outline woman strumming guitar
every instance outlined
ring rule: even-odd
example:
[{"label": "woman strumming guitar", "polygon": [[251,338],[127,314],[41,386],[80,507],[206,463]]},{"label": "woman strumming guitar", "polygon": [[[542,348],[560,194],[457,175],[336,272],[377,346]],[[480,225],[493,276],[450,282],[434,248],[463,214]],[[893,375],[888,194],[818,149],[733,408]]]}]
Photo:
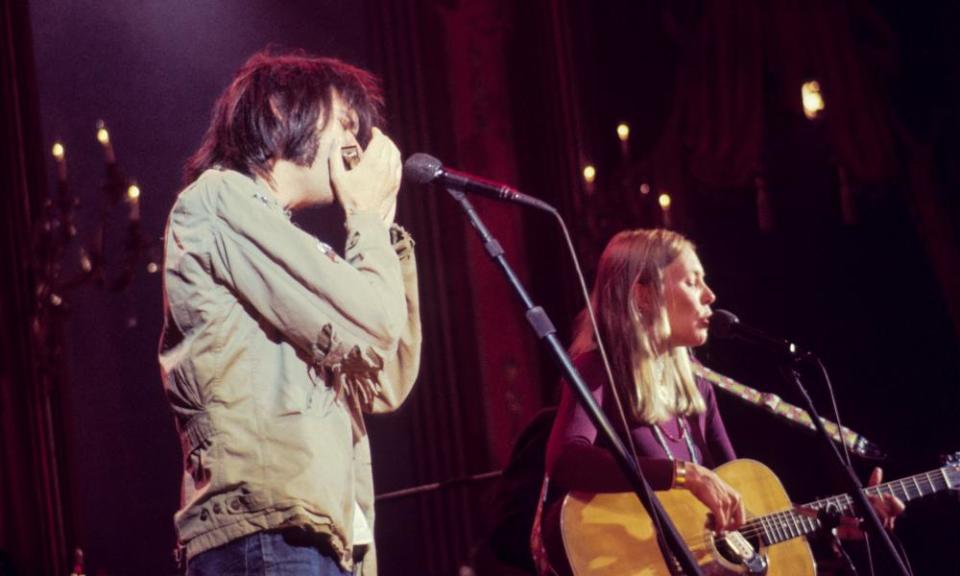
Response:
[{"label": "woman strumming guitar", "polygon": [[[610,240],[601,258],[591,299],[601,337],[604,341],[616,390],[611,390],[589,317],[581,313],[571,351],[576,366],[613,425],[621,431],[625,420],[644,475],[654,490],[686,489],[710,510],[716,531],[735,530],[744,524],[746,512],[740,494],[711,469],[736,458],[709,383],[692,374],[690,348],[705,344],[715,295],[706,282],[705,272],[691,242],[673,231],[657,229],[623,231]],[[562,496],[571,490],[598,493],[631,491],[612,454],[599,443],[595,428],[566,385],[547,449],[546,467],[548,488],[540,526],[540,567],[563,575],[571,573],[563,551],[559,522]],[[873,499],[874,506],[889,528],[903,509],[903,503],[891,496]],[[871,485],[880,482],[879,468],[871,476]],[[622,417],[616,399],[622,404]]]}]

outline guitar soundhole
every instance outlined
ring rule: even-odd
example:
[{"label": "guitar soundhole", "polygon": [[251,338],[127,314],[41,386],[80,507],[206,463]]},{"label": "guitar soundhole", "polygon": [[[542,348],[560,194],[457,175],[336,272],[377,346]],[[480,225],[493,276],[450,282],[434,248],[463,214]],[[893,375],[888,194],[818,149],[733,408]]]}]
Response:
[{"label": "guitar soundhole", "polygon": [[748,538],[738,531],[722,534],[713,533],[713,539],[715,548],[724,561],[736,567],[738,572],[749,574],[765,574],[767,570],[767,560],[760,552],[760,542],[757,536]]}]

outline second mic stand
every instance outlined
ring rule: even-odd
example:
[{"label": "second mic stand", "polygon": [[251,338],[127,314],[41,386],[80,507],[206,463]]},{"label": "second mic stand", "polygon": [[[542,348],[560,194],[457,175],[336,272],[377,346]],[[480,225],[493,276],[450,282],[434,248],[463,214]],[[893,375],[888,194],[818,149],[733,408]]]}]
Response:
[{"label": "second mic stand", "polygon": [[887,552],[896,567],[898,573],[904,576],[911,576],[910,572],[897,551],[889,535],[883,527],[879,517],[867,498],[862,484],[850,464],[845,461],[823,424],[822,420],[817,412],[813,402],[801,380],[797,367],[802,360],[812,358],[819,362],[811,353],[795,356],[788,364],[781,365],[781,372],[785,379],[791,382],[799,392],[820,436],[829,447],[837,464],[844,472],[843,476],[850,492],[850,496],[860,511],[867,519],[867,524],[883,543],[883,547]]},{"label": "second mic stand", "polygon": [[677,574],[678,566],[686,575],[702,575],[699,567],[643,476],[638,464],[629,454],[622,441],[594,399],[559,340],[551,320],[542,307],[535,305],[505,258],[503,249],[499,243],[490,233],[465,195],[457,190],[447,189],[448,193],[459,203],[479,236],[488,255],[501,269],[524,307],[527,320],[539,339],[546,342],[556,362],[598,431],[610,444],[614,455],[625,476],[656,525],[661,529],[658,539],[667,566],[672,574]]}]

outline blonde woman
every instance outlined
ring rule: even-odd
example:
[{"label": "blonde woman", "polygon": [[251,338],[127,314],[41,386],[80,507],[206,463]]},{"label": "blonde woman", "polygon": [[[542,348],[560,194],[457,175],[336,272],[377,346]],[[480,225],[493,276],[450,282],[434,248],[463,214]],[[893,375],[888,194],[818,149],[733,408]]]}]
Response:
[{"label": "blonde woman", "polygon": [[[571,351],[576,366],[609,419],[622,433],[622,419],[613,396],[619,397],[643,473],[654,490],[681,488],[688,490],[712,512],[717,530],[733,530],[743,524],[745,512],[739,493],[710,470],[736,457],[718,410],[712,386],[692,374],[690,349],[706,343],[715,295],[707,283],[704,270],[692,243],[678,233],[663,229],[622,231],[609,242],[600,260],[591,299],[616,384],[616,395],[609,389],[608,380],[588,317],[580,316]],[[558,516],[563,494],[571,490],[595,492],[619,492],[632,490],[612,455],[598,439],[597,431],[566,385],[547,447],[546,467],[549,489],[540,526],[550,566],[560,574],[569,573],[560,539]],[[903,508],[895,499],[875,503],[882,515],[892,520]],[[871,481],[880,481],[877,473]]]}]

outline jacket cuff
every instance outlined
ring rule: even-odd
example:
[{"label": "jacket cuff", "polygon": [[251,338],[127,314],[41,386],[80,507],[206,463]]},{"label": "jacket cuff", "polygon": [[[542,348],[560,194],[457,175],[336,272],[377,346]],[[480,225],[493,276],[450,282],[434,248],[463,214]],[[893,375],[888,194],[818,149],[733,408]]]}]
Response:
[{"label": "jacket cuff", "polygon": [[373,211],[364,211],[362,212],[347,213],[345,225],[348,230],[354,230],[360,228],[376,227],[385,228],[383,221],[377,212]]}]

